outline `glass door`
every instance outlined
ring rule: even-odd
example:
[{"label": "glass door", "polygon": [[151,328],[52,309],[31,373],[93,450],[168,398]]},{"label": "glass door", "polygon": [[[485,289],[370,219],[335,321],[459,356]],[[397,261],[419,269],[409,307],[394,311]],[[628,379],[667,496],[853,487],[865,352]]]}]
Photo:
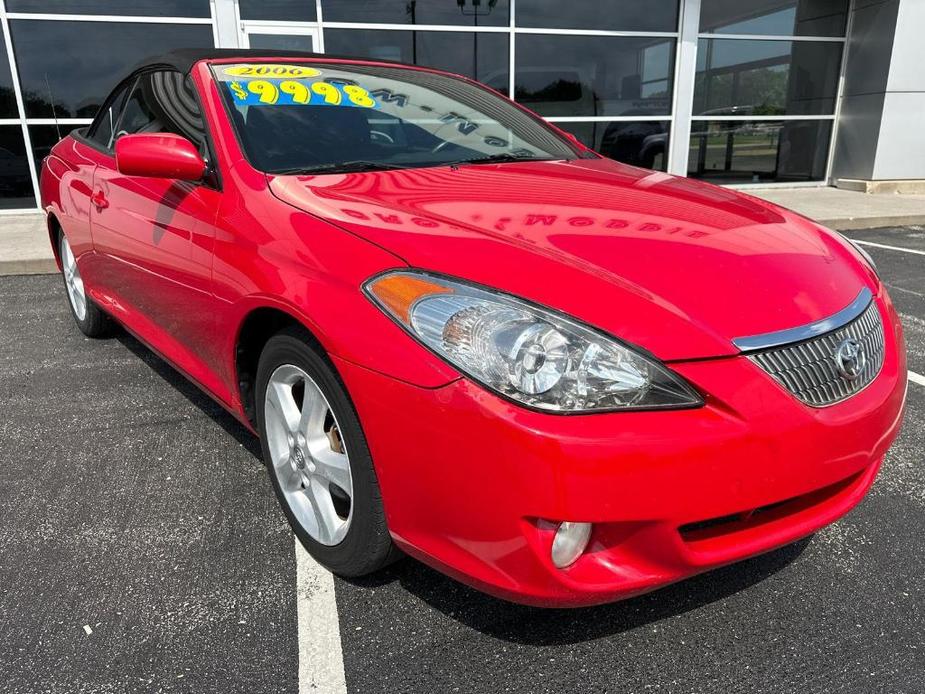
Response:
[{"label": "glass door", "polygon": [[242,34],[242,46],[246,48],[277,50],[295,50],[313,52],[319,52],[320,43],[318,33],[318,29],[284,24],[276,25],[261,23],[242,22],[241,26]]}]

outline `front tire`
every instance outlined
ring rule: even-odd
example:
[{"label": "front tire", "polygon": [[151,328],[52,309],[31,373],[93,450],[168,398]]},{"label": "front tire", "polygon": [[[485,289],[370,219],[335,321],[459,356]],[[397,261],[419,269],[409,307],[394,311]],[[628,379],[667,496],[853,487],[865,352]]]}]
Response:
[{"label": "front tire", "polygon": [[379,487],[366,440],[350,399],[338,376],[324,356],[311,346],[312,339],[303,329],[288,329],[270,338],[261,355],[257,371],[256,408],[263,455],[278,499],[295,534],[313,557],[334,573],[348,577],[360,576],[376,571],[397,555],[387,528]]},{"label": "front tire", "polygon": [[88,295],[79,271],[76,260],[65,234],[62,231],[59,235],[59,253],[62,269],[62,274],[70,308],[75,321],[83,334],[92,338],[106,337],[111,331],[112,326],[111,319],[104,313],[98,307]]}]

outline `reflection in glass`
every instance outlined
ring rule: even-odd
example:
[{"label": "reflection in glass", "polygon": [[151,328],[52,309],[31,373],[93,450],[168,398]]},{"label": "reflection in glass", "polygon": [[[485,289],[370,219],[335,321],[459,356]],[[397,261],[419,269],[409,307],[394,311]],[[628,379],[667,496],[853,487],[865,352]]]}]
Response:
[{"label": "reflection in glass", "polygon": [[280,50],[295,50],[311,52],[315,50],[313,39],[311,35],[297,34],[271,34],[249,33],[248,37],[250,48]]},{"label": "reflection in glass", "polygon": [[316,21],[316,8],[314,0],[238,0],[241,20],[270,20],[293,21]]},{"label": "reflection in glass", "polygon": [[[29,125],[29,134],[32,146],[34,160],[37,173],[41,170],[42,160],[48,155],[55,144],[59,141],[58,128],[62,137],[66,137],[71,132],[75,130],[75,126],[71,125],[60,125],[57,129],[55,125]],[[76,129],[81,129],[88,127],[86,126],[77,126]]]},{"label": "reflection in glass", "polygon": [[717,183],[746,183],[808,181],[823,180],[831,130],[831,120],[807,120],[803,121],[693,121],[692,126],[688,171],[689,176],[710,180]]},{"label": "reflection in glass", "polygon": [[556,0],[529,0],[517,4],[516,18],[517,26],[565,29],[587,29],[621,31],[647,31],[678,32],[678,0],[621,0],[614,2],[603,3],[598,0],[573,0],[567,3]]},{"label": "reflection in glass", "polygon": [[612,122],[586,122],[582,123],[566,122],[554,123],[557,127],[573,134],[585,145],[608,157],[631,165],[663,171],[667,170],[667,159],[669,135],[669,121],[614,121]]},{"label": "reflection in glass", "polygon": [[282,88],[267,101],[256,98],[225,70],[212,69],[247,158],[259,170],[280,175],[415,168],[467,163],[472,166],[496,162],[577,158],[573,146],[538,119],[530,117],[509,101],[469,81],[426,71],[389,66],[326,64],[323,79],[311,77],[290,82],[295,86],[284,93]]},{"label": "reflection in glass", "polygon": [[211,17],[209,0],[56,0],[52,2],[45,0],[6,0],[6,12],[73,14],[113,15],[134,16],[183,17],[206,18]]},{"label": "reflection in glass", "polygon": [[93,123],[87,128],[87,137],[98,145],[106,149],[111,149],[114,139],[116,126],[121,115],[124,103],[133,84],[127,81],[123,83],[119,90],[110,96],[107,103],[103,104]]},{"label": "reflection in glass", "polygon": [[337,55],[355,55],[378,59],[405,62],[449,71],[476,79],[503,93],[508,94],[508,52],[509,40],[507,34],[463,32],[437,32],[381,30],[330,29],[325,31],[325,52]]},{"label": "reflection in glass", "polygon": [[9,209],[35,207],[35,200],[24,143],[22,130],[19,125],[13,126],[0,126],[0,209]]},{"label": "reflection in glass", "polygon": [[845,36],[849,0],[737,0],[702,0],[700,33],[714,33],[811,36]]},{"label": "reflection in glass", "polygon": [[675,39],[580,36],[519,35],[516,40],[515,99],[544,116],[658,115],[670,115]]},{"label": "reflection in glass", "polygon": [[827,115],[834,113],[841,59],[842,44],[829,42],[709,39],[701,39],[699,43],[694,103],[694,114],[715,115]]},{"label": "reflection in glass", "polygon": [[[52,103],[58,117],[92,117],[115,85],[142,59],[178,48],[213,47],[212,29],[210,25],[84,22],[41,20],[9,20],[10,28],[28,117],[52,117]],[[87,50],[88,46],[106,47],[99,50]],[[79,65],[73,56],[80,56]]]},{"label": "reflection in glass", "polygon": [[18,111],[13,88],[12,79],[5,43],[2,34],[0,34],[0,118],[18,118]]},{"label": "reflection in glass", "polygon": [[374,23],[479,26],[509,26],[509,0],[362,0],[322,0],[322,10],[325,21]]}]

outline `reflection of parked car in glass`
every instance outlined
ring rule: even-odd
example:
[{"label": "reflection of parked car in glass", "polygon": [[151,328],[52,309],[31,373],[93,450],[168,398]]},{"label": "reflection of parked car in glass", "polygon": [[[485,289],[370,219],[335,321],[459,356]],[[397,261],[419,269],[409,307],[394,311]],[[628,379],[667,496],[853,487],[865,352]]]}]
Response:
[{"label": "reflection of parked car in glass", "polygon": [[663,123],[659,121],[616,121],[608,123],[597,150],[604,155],[632,165],[653,169],[665,169],[665,159],[667,152],[668,134]]},{"label": "reflection of parked car in glass", "polygon": [[18,155],[4,148],[0,148],[0,191],[11,193],[15,195],[32,195],[32,185],[28,167],[28,158],[24,155]]}]

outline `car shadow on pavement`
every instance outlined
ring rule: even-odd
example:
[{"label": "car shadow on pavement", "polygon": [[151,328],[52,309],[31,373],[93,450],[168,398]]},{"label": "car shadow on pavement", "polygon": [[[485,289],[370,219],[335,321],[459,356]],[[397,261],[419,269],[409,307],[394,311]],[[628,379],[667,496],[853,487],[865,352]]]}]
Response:
[{"label": "car shadow on pavement", "polygon": [[[806,538],[786,547],[679,582],[643,596],[601,606],[573,609],[544,609],[519,605],[495,598],[471,588],[417,561],[406,558],[371,576],[355,579],[339,579],[361,590],[397,583],[406,591],[451,618],[477,631],[503,640],[530,645],[565,645],[617,634],[687,612],[728,597],[758,583],[780,571],[797,559],[812,539]],[[229,413],[185,377],[129,333],[119,330],[114,337],[118,341],[238,442],[262,465],[262,456],[258,439]]]},{"label": "car shadow on pavement", "polygon": [[414,560],[405,559],[372,576],[358,579],[341,579],[359,588],[380,586],[397,581],[405,590],[446,615],[479,632],[514,643],[539,646],[566,645],[618,634],[685,613],[723,599],[757,584],[785,568],[798,558],[811,542],[812,536],[777,550],[696,576],[645,595],[606,605],[573,609],[547,609],[518,605],[489,596],[464,585]]},{"label": "car shadow on pavement", "polygon": [[153,371],[229,434],[262,464],[262,455],[259,440],[233,416],[182,374],[133,336],[120,327],[114,337],[120,343],[148,366]]}]

